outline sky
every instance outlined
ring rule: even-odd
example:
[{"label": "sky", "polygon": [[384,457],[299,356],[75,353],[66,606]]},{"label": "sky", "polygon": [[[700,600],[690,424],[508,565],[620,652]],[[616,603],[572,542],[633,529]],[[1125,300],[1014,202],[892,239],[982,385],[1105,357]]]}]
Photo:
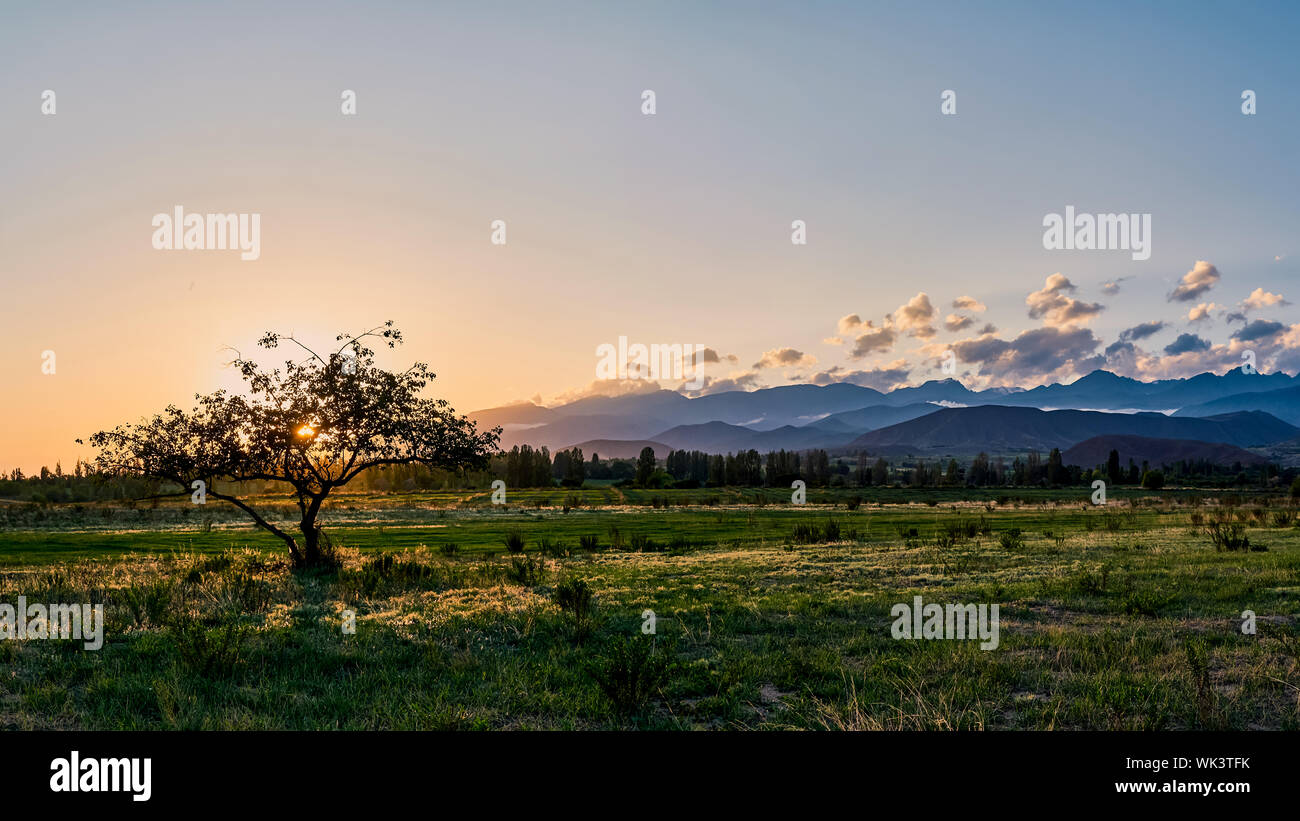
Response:
[{"label": "sky", "polygon": [[[951,351],[957,377],[975,387],[1069,381],[1099,366],[1143,380],[1227,370],[1252,351],[1261,370],[1300,371],[1300,320],[1297,316],[1300,97],[1296,93],[1300,6],[1262,3],[754,3],[20,3],[0,2],[0,316],[9,335],[0,363],[0,469],[34,469],[91,455],[74,440],[220,388],[238,389],[230,348],[248,352],[268,329],[322,342],[394,319],[408,342],[380,362],[428,361],[438,377],[431,390],[463,412],[524,400],[553,404],[585,395],[680,386],[596,380],[597,347],[618,342],[701,344],[710,351],[702,392],[842,379],[883,389],[938,378]],[[155,249],[153,218],[182,212],[260,214],[260,252]],[[1075,212],[1150,215],[1150,252],[1045,249],[1045,216]],[[804,221],[806,244],[792,243],[793,221]],[[493,244],[493,221],[505,221],[505,244]],[[1243,114],[1243,90],[1254,91],[1255,114]],[[343,113],[343,91],[355,92],[355,114]],[[943,92],[955,92],[955,113],[943,113]],[[655,113],[644,113],[643,91],[654,91]]]}]

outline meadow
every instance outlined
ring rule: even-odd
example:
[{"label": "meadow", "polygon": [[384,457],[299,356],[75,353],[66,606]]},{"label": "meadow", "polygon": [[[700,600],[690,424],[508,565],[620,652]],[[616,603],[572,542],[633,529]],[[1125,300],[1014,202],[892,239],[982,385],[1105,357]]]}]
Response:
[{"label": "meadow", "polygon": [[[255,530],[230,506],[177,500],[71,505],[0,504],[0,601],[105,603],[105,647],[87,652],[78,641],[0,641],[0,727],[12,729],[1200,729],[1300,729],[1300,535],[1294,502],[1278,494],[1121,490],[1100,508],[1081,490],[809,489],[807,505],[791,505],[789,491],[749,489],[647,490],[601,487],[511,492],[507,506],[492,506],[486,491],[337,496],[323,515],[339,563],[331,570],[291,571],[281,544]],[[890,608],[918,594],[927,602],[1000,604],[1000,644],[987,652],[970,640],[894,640]],[[254,498],[290,524],[295,511],[286,499]],[[1255,633],[1241,631],[1245,610],[1255,613]]]}]

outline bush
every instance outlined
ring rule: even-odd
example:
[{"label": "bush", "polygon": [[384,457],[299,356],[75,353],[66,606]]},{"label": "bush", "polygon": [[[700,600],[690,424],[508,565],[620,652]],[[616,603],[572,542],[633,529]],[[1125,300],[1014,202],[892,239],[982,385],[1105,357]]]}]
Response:
[{"label": "bush", "polygon": [[439,551],[441,555],[448,557],[454,557],[458,555],[460,551],[460,547],[458,543],[452,542],[439,545]]},{"label": "bush", "polygon": [[434,567],[415,560],[408,555],[382,553],[366,561],[357,570],[342,570],[337,577],[342,591],[354,591],[367,596],[373,596],[383,591],[391,591],[432,586],[438,579],[439,574]]},{"label": "bush", "polygon": [[1149,470],[1142,476],[1142,488],[1150,490],[1159,490],[1164,487],[1165,478],[1162,472],[1157,470]]},{"label": "bush", "polygon": [[549,539],[540,539],[537,544],[539,552],[544,556],[555,558],[567,557],[569,552],[561,542],[556,542]]},{"label": "bush", "polygon": [[579,548],[584,551],[593,552],[598,549],[598,538],[593,534],[579,536]]},{"label": "bush", "polygon": [[518,554],[524,552],[524,539],[522,533],[517,529],[510,532],[504,537],[503,542],[509,553]]},{"label": "bush", "polygon": [[840,541],[843,536],[840,526],[835,520],[830,520],[821,526],[814,523],[797,523],[792,530],[791,541],[796,544],[805,544]]},{"label": "bush", "polygon": [[1002,548],[1006,550],[1018,550],[1024,548],[1024,542],[1019,528],[1013,528],[999,533],[999,543]]},{"label": "bush", "polygon": [[587,671],[609,700],[614,711],[621,716],[631,716],[641,711],[653,693],[667,678],[670,671],[670,659],[666,652],[658,652],[654,639],[640,636],[622,636],[606,644],[597,660],[588,666]]},{"label": "bush", "polygon": [[1207,529],[1207,534],[1215,548],[1216,552],[1246,550],[1250,548],[1249,538],[1245,535],[1244,525],[1237,523],[1231,523],[1219,521],[1214,521]]},{"label": "bush", "polygon": [[1300,498],[1300,476],[1297,476],[1292,482],[1290,489],[1290,496],[1293,498]]},{"label": "bush", "polygon": [[568,579],[557,585],[554,595],[554,599],[561,612],[569,617],[572,621],[575,640],[580,642],[589,634],[594,610],[594,595],[589,585],[583,579]]},{"label": "bush", "polygon": [[200,620],[186,620],[174,621],[169,629],[182,663],[190,672],[205,678],[224,677],[230,675],[242,660],[241,648],[249,630],[236,621],[229,621],[223,627],[209,628]]},{"label": "bush", "polygon": [[508,579],[520,585],[530,587],[538,585],[542,580],[545,574],[544,562],[541,558],[534,559],[527,556],[518,556],[513,558],[506,570],[506,575]]},{"label": "bush", "polygon": [[161,626],[165,620],[172,601],[173,582],[161,578],[148,585],[136,585],[122,590],[123,599],[132,616],[133,621],[137,627],[154,626]]}]

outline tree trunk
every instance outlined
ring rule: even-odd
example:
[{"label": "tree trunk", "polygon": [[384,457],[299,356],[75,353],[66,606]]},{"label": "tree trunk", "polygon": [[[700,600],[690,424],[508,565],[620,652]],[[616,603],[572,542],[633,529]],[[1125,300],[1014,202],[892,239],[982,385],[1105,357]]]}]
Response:
[{"label": "tree trunk", "polygon": [[322,551],[322,535],[321,528],[316,525],[316,518],[324,498],[324,494],[313,496],[311,502],[304,513],[300,525],[300,529],[303,535],[303,542],[301,562],[302,567],[317,567],[329,563],[332,557],[325,555]]}]

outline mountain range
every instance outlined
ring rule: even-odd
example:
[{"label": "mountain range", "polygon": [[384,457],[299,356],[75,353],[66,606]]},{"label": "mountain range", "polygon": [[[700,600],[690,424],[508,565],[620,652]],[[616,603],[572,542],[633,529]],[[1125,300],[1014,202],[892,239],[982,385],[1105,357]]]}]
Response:
[{"label": "mountain range", "polygon": [[[833,452],[931,456],[966,456],[980,451],[1006,453],[1072,447],[1097,436],[1120,436],[1183,442],[1209,442],[1264,450],[1300,435],[1300,375],[1248,373],[1239,368],[1220,375],[1205,373],[1189,378],[1145,382],[1098,370],[1067,384],[1051,384],[1030,389],[1000,388],[973,390],[951,378],[886,392],[847,383],[784,386],[748,391],[730,391],[693,398],[664,390],[614,397],[592,396],[552,408],[524,402],[470,413],[480,427],[502,426],[502,448],[525,443],[554,450],[575,446],[617,459],[637,446],[653,445],[658,458],[663,447],[723,453],[753,448],[759,451],[823,448]],[[1241,460],[1236,451],[1222,451],[1221,459]],[[1162,445],[1166,450],[1192,452],[1185,446]]]}]

